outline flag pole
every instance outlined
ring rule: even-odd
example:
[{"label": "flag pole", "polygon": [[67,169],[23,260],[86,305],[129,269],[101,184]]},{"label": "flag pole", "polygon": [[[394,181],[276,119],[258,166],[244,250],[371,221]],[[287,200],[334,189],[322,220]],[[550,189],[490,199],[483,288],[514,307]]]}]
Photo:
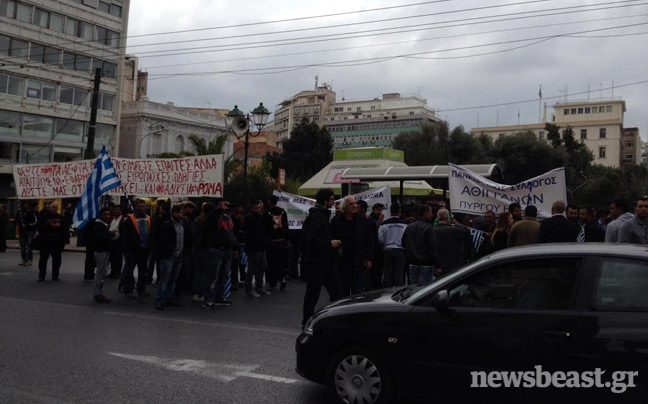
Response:
[{"label": "flag pole", "polygon": [[[133,211],[133,207],[131,199],[127,193],[125,187],[124,188],[124,183],[122,179],[119,171],[115,167],[115,172],[120,182],[123,193],[128,203],[129,210],[132,212]],[[107,153],[108,157],[112,159],[109,152],[106,149],[106,155]]]}]

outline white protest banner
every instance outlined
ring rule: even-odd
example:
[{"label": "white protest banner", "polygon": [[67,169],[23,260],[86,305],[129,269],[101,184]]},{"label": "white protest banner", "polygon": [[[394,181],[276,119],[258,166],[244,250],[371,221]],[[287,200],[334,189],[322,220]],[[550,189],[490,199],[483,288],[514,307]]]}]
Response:
[{"label": "white protest banner", "polygon": [[309,212],[309,209],[315,205],[315,200],[297,195],[283,192],[279,190],[274,190],[272,194],[279,198],[277,206],[282,208],[286,211],[288,219],[289,229],[301,229],[303,223]]},{"label": "white protest banner", "polygon": [[[124,185],[109,192],[113,195],[127,194],[145,197],[222,197],[223,171],[223,155],[209,155],[162,159],[134,159],[111,158],[116,171]],[[95,160],[72,161],[74,162],[19,165],[13,165],[13,171],[16,195],[20,199],[65,198],[79,197],[84,190]]]},{"label": "white protest banner", "polygon": [[[309,212],[309,209],[315,205],[315,200],[310,198],[305,197],[283,192],[279,190],[274,190],[272,194],[279,198],[277,205],[287,211],[289,229],[301,229],[303,223]],[[389,207],[391,203],[391,194],[389,186],[377,188],[353,195],[357,200],[365,200],[368,205],[368,212],[369,214],[374,203],[379,203],[383,204],[384,208],[385,219],[389,217]],[[334,214],[334,209],[331,209],[332,214]]]},{"label": "white protest banner", "polygon": [[372,189],[352,196],[358,201],[362,200],[366,201],[368,206],[367,213],[370,214],[372,210],[372,206],[377,203],[383,204],[383,210],[384,220],[390,217],[389,209],[391,205],[391,190],[389,186],[383,186],[383,187]]},{"label": "white protest banner", "polygon": [[566,185],[564,168],[558,168],[536,177],[513,185],[505,185],[496,183],[461,167],[450,164],[449,179],[449,194],[453,213],[457,212],[480,215],[490,210],[498,214],[508,210],[508,206],[514,202],[519,203],[523,209],[528,205],[535,205],[538,209],[538,217],[551,217],[551,205],[557,200],[566,200]]}]

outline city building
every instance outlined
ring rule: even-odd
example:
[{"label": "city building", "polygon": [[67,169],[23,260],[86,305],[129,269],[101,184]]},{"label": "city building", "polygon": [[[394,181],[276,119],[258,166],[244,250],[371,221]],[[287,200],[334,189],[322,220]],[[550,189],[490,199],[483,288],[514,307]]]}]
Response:
[{"label": "city building", "polygon": [[422,125],[435,123],[440,121],[435,115],[435,111],[428,108],[426,100],[418,96],[403,96],[397,93],[383,94],[382,99],[376,98],[369,100],[336,102],[330,105],[323,125],[327,128],[333,139],[334,150],[362,147],[392,147],[392,140],[402,132],[419,130]]},{"label": "city building", "polygon": [[145,96],[136,101],[122,103],[121,125],[120,156],[127,158],[141,158],[154,157],[163,153],[173,153],[177,154],[184,152],[195,154],[196,150],[189,138],[192,134],[204,139],[206,144],[220,136],[227,135],[228,139],[223,151],[226,158],[233,154],[233,136],[229,135],[226,130],[224,115],[210,110],[181,107],[175,106],[171,101],[165,104],[151,101]]},{"label": "city building", "polygon": [[335,103],[336,97],[336,93],[332,90],[330,85],[324,84],[321,86],[316,86],[315,90],[306,91],[302,91],[288,99],[281,102],[275,112],[274,119],[274,129],[277,134],[277,139],[278,147],[289,138],[292,129],[304,120],[322,125],[331,104]]},{"label": "city building", "polygon": [[[563,136],[567,127],[572,128],[575,139],[584,143],[592,152],[594,156],[593,163],[615,168],[630,162],[641,164],[641,141],[638,128],[631,128],[626,131],[623,127],[624,115],[626,108],[625,101],[617,99],[602,99],[595,101],[571,101],[559,102],[554,105],[550,123],[558,125]],[[474,134],[488,134],[494,142],[500,137],[522,132],[531,131],[541,140],[546,140],[547,105],[545,103],[542,123],[487,127],[477,127],[470,130]]]},{"label": "city building", "polygon": [[102,68],[96,134],[94,149],[99,151],[103,145],[113,152],[118,150],[121,79],[126,42],[129,6],[129,0],[58,0],[1,0],[0,5],[0,163],[3,167],[0,173],[0,188],[10,193],[11,178],[6,167],[12,163],[35,163],[68,161],[81,159],[86,146],[94,75],[97,68]]}]

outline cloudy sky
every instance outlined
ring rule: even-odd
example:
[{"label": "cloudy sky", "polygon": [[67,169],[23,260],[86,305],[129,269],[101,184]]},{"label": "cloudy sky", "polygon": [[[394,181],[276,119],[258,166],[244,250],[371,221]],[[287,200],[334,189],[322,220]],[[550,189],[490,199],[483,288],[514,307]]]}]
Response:
[{"label": "cloudy sky", "polygon": [[514,124],[519,123],[538,123],[538,92],[541,84],[543,101],[551,105],[567,96],[568,101],[621,97],[626,101],[625,127],[639,126],[645,140],[648,128],[648,0],[451,0],[441,1],[405,0],[333,0],[304,2],[293,0],[262,1],[258,0],[131,0],[128,52],[140,57],[140,67],[149,73],[149,99],[160,102],[174,101],[177,105],[231,109],[235,103],[246,112],[262,102],[272,111],[283,100],[300,91],[314,89],[316,75],[336,91],[338,99],[355,100],[379,97],[384,93],[419,94],[453,126],[460,125],[467,127]]}]

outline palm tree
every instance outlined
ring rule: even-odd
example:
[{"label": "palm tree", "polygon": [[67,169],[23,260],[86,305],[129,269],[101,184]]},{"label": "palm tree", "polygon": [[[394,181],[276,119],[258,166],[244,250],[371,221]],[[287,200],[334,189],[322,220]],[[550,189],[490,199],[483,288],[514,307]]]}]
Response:
[{"label": "palm tree", "polygon": [[[196,155],[202,155],[223,154],[225,145],[227,144],[228,134],[221,135],[207,142],[202,138],[194,134],[188,136],[188,138],[191,143],[196,149]],[[240,161],[233,159],[234,155],[232,155],[224,161],[224,174],[225,182],[229,182],[228,181],[234,171],[241,165]]]}]

